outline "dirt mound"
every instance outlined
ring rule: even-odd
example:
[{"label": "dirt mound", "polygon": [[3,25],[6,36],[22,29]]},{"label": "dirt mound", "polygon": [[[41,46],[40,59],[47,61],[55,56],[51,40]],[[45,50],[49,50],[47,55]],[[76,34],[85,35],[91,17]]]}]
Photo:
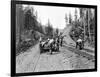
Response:
[{"label": "dirt mound", "polygon": [[72,39],[69,34],[70,31],[72,27],[71,25],[67,25],[65,29],[64,27],[63,34],[62,33],[63,36],[66,35],[66,37],[64,37],[64,40],[67,45],[75,46],[75,41],[73,40]]}]

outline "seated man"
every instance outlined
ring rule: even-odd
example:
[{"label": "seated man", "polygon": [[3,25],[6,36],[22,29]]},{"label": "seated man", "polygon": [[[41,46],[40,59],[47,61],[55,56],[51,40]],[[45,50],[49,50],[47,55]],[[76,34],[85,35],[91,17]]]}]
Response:
[{"label": "seated man", "polygon": [[84,44],[82,39],[80,37],[76,42],[76,49],[78,46],[80,50],[81,49],[83,48],[83,44]]}]

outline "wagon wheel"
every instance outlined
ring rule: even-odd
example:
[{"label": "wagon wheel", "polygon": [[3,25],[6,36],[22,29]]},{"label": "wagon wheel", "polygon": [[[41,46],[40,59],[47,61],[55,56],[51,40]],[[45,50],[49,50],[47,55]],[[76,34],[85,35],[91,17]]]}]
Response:
[{"label": "wagon wheel", "polygon": [[43,50],[40,46],[40,54],[43,53]]},{"label": "wagon wheel", "polygon": [[58,48],[58,53],[59,51],[59,46]]},{"label": "wagon wheel", "polygon": [[42,49],[40,44],[39,46],[40,50],[40,55],[42,53]]}]

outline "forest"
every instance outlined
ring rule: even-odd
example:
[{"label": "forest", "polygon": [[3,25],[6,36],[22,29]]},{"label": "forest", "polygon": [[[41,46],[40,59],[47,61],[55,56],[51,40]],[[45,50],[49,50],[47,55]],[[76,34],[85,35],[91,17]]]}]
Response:
[{"label": "forest", "polygon": [[53,36],[54,32],[53,33],[53,28],[48,18],[48,21],[47,26],[43,26],[41,23],[41,21],[40,23],[37,19],[38,14],[37,16],[37,11],[34,11],[34,8],[33,8],[29,6],[27,6],[23,11],[23,6],[21,5],[16,5],[16,55],[18,55],[20,53],[25,51],[32,46],[36,44],[37,44],[38,41],[41,35],[42,37],[44,36],[52,38],[51,37]]},{"label": "forest", "polygon": [[[43,26],[40,21],[39,23],[38,19],[38,15],[37,11],[34,10],[34,8],[29,6],[29,5],[23,9],[23,6],[19,4],[17,5],[16,6],[16,55],[18,55],[20,53],[24,52],[32,46],[33,46],[38,43],[40,36],[44,37],[45,36],[51,38],[55,36],[56,35],[58,35],[59,31],[59,29],[54,29],[52,24],[51,24],[49,19],[48,18],[46,26]],[[91,46],[94,47],[95,43],[95,25],[96,27],[95,22],[95,10],[90,8],[78,8],[80,12],[80,16],[78,19],[77,12],[76,8],[75,10],[75,16],[73,21],[72,18],[71,12],[69,15],[65,14],[65,21],[66,23],[70,22],[69,23],[72,27],[72,28],[69,35],[70,35],[73,40],[75,41],[80,37],[85,41]]]},{"label": "forest", "polygon": [[[95,10],[90,8],[79,8],[80,16],[78,19],[77,15],[77,11],[75,8],[75,20],[73,21],[71,20],[71,16],[69,20],[70,24],[72,24],[72,26],[73,26],[71,31],[70,34],[70,35],[75,42],[79,37],[84,40],[84,42],[88,44],[89,46],[94,47],[95,43],[95,25],[96,27],[95,22]],[[66,19],[67,21],[67,16]]]}]

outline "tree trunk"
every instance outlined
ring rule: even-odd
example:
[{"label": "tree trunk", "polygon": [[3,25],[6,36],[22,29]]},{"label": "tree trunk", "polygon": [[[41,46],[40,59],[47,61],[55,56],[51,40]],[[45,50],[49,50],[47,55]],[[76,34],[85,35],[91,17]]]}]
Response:
[{"label": "tree trunk", "polygon": [[90,19],[89,12],[89,8],[88,10],[88,29],[89,35],[89,39],[91,42],[91,38],[90,27],[90,22],[89,24]]},{"label": "tree trunk", "polygon": [[84,32],[84,41],[85,39],[85,31],[86,33],[85,28],[85,18],[83,16],[83,20]]}]

